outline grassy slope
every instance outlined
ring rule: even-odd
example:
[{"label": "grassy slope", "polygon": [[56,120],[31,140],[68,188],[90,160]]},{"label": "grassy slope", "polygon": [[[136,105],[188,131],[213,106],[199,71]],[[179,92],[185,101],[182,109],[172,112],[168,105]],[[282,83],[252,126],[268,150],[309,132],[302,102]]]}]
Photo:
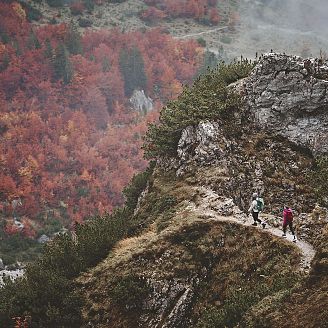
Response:
[{"label": "grassy slope", "polygon": [[[147,196],[140,211],[141,216],[148,214],[149,226],[138,236],[121,241],[105,261],[77,280],[83,291],[86,302],[84,309],[84,317],[100,327],[105,327],[110,323],[111,327],[131,327],[143,312],[150,314],[144,309],[125,311],[124,304],[117,303],[115,288],[124,277],[142,277],[148,279],[155,277],[159,281],[168,281],[173,278],[185,280],[193,276],[201,276],[201,284],[195,288],[197,296],[193,301],[192,310],[189,315],[195,323],[201,318],[200,327],[208,327],[210,320],[229,320],[229,316],[238,315],[231,309],[231,305],[242,313],[265,296],[293,286],[300,278],[295,272],[299,258],[298,250],[292,245],[273,237],[236,224],[211,222],[195,216],[187,207],[187,200],[197,196],[193,192],[193,187],[185,181],[173,181],[175,178],[158,176],[154,180],[150,192]],[[173,208],[158,213],[155,206],[150,207],[148,201],[161,199],[169,195],[176,200]],[[220,244],[224,239],[224,245]],[[256,297],[252,292],[256,291]]]},{"label": "grassy slope", "polygon": [[[283,240],[256,232],[235,224],[210,222],[198,217],[188,209],[189,201],[200,202],[202,197],[195,190],[197,185],[208,185],[224,196],[231,183],[230,174],[215,166],[203,168],[195,168],[195,172],[177,180],[173,175],[158,172],[151,178],[149,191],[135,219],[135,232],[139,231],[138,237],[127,239],[118,244],[115,251],[100,265],[79,279],[87,304],[84,309],[85,318],[94,322],[99,327],[106,327],[106,319],[115,327],[128,327],[139,318],[140,312],[122,311],[122,304],[118,305],[112,299],[113,288],[122,277],[131,275],[149,278],[156,272],[158,279],[164,282],[174,277],[183,278],[196,276],[206,268],[206,277],[196,291],[197,299],[193,301],[192,311],[188,314],[197,327],[220,327],[225,324],[232,327],[238,322],[240,327],[323,327],[327,317],[327,292],[328,282],[325,276],[327,272],[327,234],[320,234],[320,229],[326,225],[318,225],[315,216],[309,227],[314,233],[309,237],[318,251],[310,277],[303,277],[295,273],[298,256],[297,250]],[[289,186],[297,186],[293,193],[294,205],[299,211],[311,210],[312,190],[308,185],[304,173],[310,168],[312,159],[303,149],[296,148],[286,141],[259,133],[252,135],[247,130],[248,138],[241,138],[236,149],[238,160],[232,164],[236,176],[247,176],[252,167],[239,164],[244,161],[261,164],[266,170],[263,182],[270,191],[265,195],[268,210],[278,214],[277,206],[292,196]],[[235,193],[241,189],[246,197],[251,191],[250,186],[241,181],[237,183]],[[158,265],[157,259],[163,257],[168,252],[172,255]],[[241,131],[230,131],[231,137],[240,136]],[[224,237],[224,247],[218,247]],[[244,317],[240,318],[240,313],[245,313]],[[298,163],[297,169],[292,163]]]},{"label": "grassy slope", "polygon": [[[221,172],[219,167],[194,168],[194,172],[180,179],[176,179],[173,174],[156,173],[151,179],[148,193],[135,217],[135,232],[139,233],[137,237],[127,239],[119,243],[114,250],[104,262],[77,280],[87,304],[84,308],[84,318],[99,327],[105,327],[109,323],[114,327],[131,327],[142,315],[151,316],[152,311],[132,305],[152,297],[149,287],[145,282],[155,278],[159,281],[166,282],[174,278],[186,281],[192,277],[200,278],[201,283],[194,287],[196,296],[192,301],[192,306],[187,314],[196,327],[232,327],[238,325],[242,327],[288,327],[285,317],[289,317],[295,327],[306,327],[310,324],[317,327],[324,327],[327,289],[327,281],[323,276],[327,271],[327,235],[323,235],[316,245],[318,252],[310,277],[303,277],[295,273],[299,254],[295,248],[282,240],[235,224],[212,222],[201,216],[197,216],[188,207],[190,201],[202,201],[194,185],[208,185],[220,195],[234,197],[238,194],[243,198],[250,194],[253,186],[248,176],[256,169],[255,164],[260,163],[264,174],[263,178],[266,189],[271,191],[265,196],[268,210],[279,213],[279,205],[292,198],[298,211],[311,210],[314,199],[305,174],[311,166],[312,160],[311,155],[283,139],[266,135],[249,126],[229,126],[225,134],[235,142],[234,152],[226,159],[230,164],[232,172]],[[134,291],[140,291],[141,298],[131,300]],[[311,319],[311,311],[318,314]],[[130,303],[126,311],[126,298]],[[219,247],[223,238],[224,246]],[[230,185],[235,177],[234,186]],[[304,306],[299,300],[305,301]],[[302,311],[306,314],[300,317]]]},{"label": "grassy slope", "polygon": [[[193,19],[189,18],[171,18],[149,25],[139,18],[139,12],[147,8],[143,0],[128,0],[122,3],[110,3],[106,2],[102,5],[96,5],[92,13],[86,11],[81,15],[76,16],[72,15],[68,6],[57,8],[50,7],[46,2],[39,3],[34,3],[35,7],[42,12],[43,18],[35,24],[49,24],[54,16],[58,23],[63,22],[73,22],[78,26],[78,20],[82,17],[92,21],[91,29],[105,29],[118,27],[127,31],[161,26],[174,36],[179,37],[187,35],[206,31],[215,28],[215,26],[208,26],[199,23]],[[221,19],[218,26],[227,26],[230,12],[237,10],[239,0],[233,0],[231,1],[219,1],[218,6]],[[224,43],[218,42],[212,32],[201,36],[208,42],[208,46],[217,46]]]}]

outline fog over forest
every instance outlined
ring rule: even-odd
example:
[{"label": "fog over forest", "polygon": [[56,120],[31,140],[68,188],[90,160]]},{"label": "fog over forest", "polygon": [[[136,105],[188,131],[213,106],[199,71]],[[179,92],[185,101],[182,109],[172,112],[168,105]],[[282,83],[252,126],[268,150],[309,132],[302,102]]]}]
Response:
[{"label": "fog over forest", "polygon": [[318,56],[321,50],[326,53],[328,49],[328,1],[324,0],[265,0],[259,1],[243,0],[241,4],[240,14],[241,20],[241,29],[238,37],[230,49],[232,53],[236,55],[241,52],[248,56],[253,56],[255,52],[265,52],[271,49],[276,51],[299,54],[305,56]]}]

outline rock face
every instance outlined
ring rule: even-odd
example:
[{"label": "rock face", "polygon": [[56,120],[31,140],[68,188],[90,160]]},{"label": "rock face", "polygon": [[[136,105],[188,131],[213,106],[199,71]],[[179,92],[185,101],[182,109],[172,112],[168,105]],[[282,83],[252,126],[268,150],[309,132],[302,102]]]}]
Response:
[{"label": "rock face", "polygon": [[5,277],[8,278],[8,277],[13,281],[17,278],[23,276],[25,271],[24,269],[9,270],[5,269],[4,270],[0,270],[0,288],[3,284],[3,282]]},{"label": "rock face", "polygon": [[141,327],[147,327],[158,328],[160,327],[165,328],[186,327],[190,326],[190,322],[186,319],[192,305],[193,298],[195,295],[195,287],[200,280],[192,278],[193,279],[174,279],[157,281],[159,280],[149,280],[149,284],[153,291],[149,298],[145,303],[144,310],[148,313],[141,317]]},{"label": "rock face", "polygon": [[38,243],[42,244],[46,243],[51,239],[46,235],[44,234],[42,235],[37,239]]},{"label": "rock face", "polygon": [[135,90],[129,101],[132,105],[134,109],[135,110],[143,114],[145,114],[153,110],[153,103],[152,99],[146,96],[143,90]]},{"label": "rock face", "polygon": [[307,187],[306,174],[311,166],[312,156],[328,153],[328,63],[317,59],[304,59],[278,54],[267,54],[256,66],[249,77],[235,83],[232,87],[244,97],[245,107],[236,113],[235,122],[231,122],[240,132],[237,136],[230,133],[230,127],[222,122],[201,122],[196,126],[190,126],[183,130],[178,145],[176,158],[162,159],[159,163],[162,167],[176,170],[176,175],[181,176],[200,167],[216,165],[225,173],[217,187],[221,190],[220,195],[231,197],[239,207],[246,211],[249,201],[249,196],[255,191],[265,194],[267,205],[272,210],[279,211],[278,207],[274,208],[274,203],[289,204],[300,212],[309,210],[311,206],[303,206],[314,202],[312,193]]},{"label": "rock face", "polygon": [[210,178],[215,180],[215,188],[219,195],[230,198],[243,210],[247,211],[252,193],[256,191],[264,194],[266,209],[279,213],[281,206],[288,204],[299,212],[308,211],[314,201],[312,191],[306,188],[307,182],[306,174],[311,166],[312,157],[308,154],[299,152],[288,140],[281,141],[260,132],[247,130],[247,134],[241,135],[237,138],[229,135],[223,126],[218,122],[203,121],[198,126],[186,128],[182,133],[178,146],[176,160],[161,162],[162,166],[168,164],[169,169],[175,169],[177,177],[182,177],[202,168],[206,171],[215,166],[217,170],[216,177]]},{"label": "rock face", "polygon": [[307,147],[315,153],[328,153],[328,96],[327,92],[328,84],[328,61],[324,61],[320,59],[303,59],[299,57],[271,53],[265,55],[255,68],[249,78],[243,80],[245,98],[248,104],[248,109],[258,125],[263,128],[286,137],[291,141],[299,145]]},{"label": "rock face", "polygon": [[180,140],[179,140],[177,152],[179,161],[177,175],[178,176],[183,174],[194,166],[200,166],[210,164],[218,164],[225,161],[226,150],[229,146],[229,141],[224,136],[220,127],[219,123],[203,121],[196,127],[190,126],[183,130]]}]

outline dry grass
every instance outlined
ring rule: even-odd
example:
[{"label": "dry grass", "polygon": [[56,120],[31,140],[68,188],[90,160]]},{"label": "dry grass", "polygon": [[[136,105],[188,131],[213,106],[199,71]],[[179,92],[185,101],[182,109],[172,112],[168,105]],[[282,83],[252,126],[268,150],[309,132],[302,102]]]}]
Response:
[{"label": "dry grass", "polygon": [[[190,210],[181,208],[174,216],[170,225],[159,233],[155,231],[156,222],[138,236],[120,241],[105,261],[80,278],[78,282],[82,289],[87,303],[83,313],[86,319],[96,323],[97,327],[106,327],[105,320],[109,320],[111,327],[131,327],[132,322],[136,321],[136,312],[123,313],[111,301],[111,290],[120,276],[132,275],[162,281],[169,281],[174,278],[185,279],[194,275],[199,275],[204,267],[210,274],[203,281],[198,293],[198,301],[194,304],[193,317],[195,321],[208,305],[224,304],[224,299],[229,296],[231,286],[239,286],[244,281],[248,283],[252,281],[256,284],[258,280],[262,283],[266,280],[270,285],[275,274],[282,271],[286,274],[297,266],[299,258],[298,251],[288,244],[270,236],[233,223],[209,221],[196,215]],[[99,316],[99,311],[106,314]],[[187,188],[181,184],[179,188]],[[219,246],[223,239],[224,245]]]}]

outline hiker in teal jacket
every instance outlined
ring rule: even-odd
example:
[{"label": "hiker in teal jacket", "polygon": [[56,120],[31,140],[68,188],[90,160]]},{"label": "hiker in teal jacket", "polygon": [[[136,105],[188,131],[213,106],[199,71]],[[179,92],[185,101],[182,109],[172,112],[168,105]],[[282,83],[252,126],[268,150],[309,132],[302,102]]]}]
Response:
[{"label": "hiker in teal jacket", "polygon": [[264,203],[262,198],[260,196],[259,198],[257,193],[253,193],[252,200],[250,207],[248,211],[249,212],[251,213],[254,221],[253,226],[257,226],[257,222],[259,222],[262,226],[264,230],[266,223],[260,219],[259,218],[259,212],[264,209],[263,208]]}]

